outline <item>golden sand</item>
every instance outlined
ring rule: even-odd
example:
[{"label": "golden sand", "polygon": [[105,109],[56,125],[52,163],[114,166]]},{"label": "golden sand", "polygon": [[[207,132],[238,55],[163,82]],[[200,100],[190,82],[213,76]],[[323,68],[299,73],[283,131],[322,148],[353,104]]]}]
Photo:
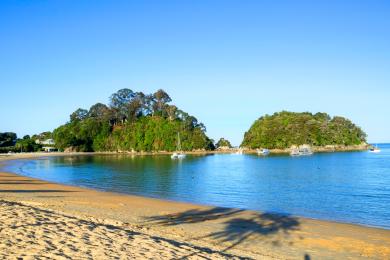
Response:
[{"label": "golden sand", "polygon": [[[390,259],[390,231],[356,225],[308,219],[291,216],[280,216],[258,212],[196,205],[92,190],[56,184],[0,171],[0,258],[12,258],[21,257],[25,259],[45,258],[64,259],[181,259],[229,259],[240,258],[275,259]],[[22,155],[28,157],[39,155]]]}]

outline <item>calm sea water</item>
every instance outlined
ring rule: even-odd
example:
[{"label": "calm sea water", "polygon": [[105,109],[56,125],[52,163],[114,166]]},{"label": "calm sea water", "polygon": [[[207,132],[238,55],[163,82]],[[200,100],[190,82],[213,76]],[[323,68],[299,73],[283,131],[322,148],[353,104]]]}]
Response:
[{"label": "calm sea water", "polygon": [[374,226],[390,229],[390,144],[379,145],[382,150],[379,154],[363,152],[325,153],[304,157],[275,156],[261,157],[254,155],[223,155],[189,156],[181,161],[171,160],[169,156],[136,156],[104,155],[61,157],[50,157],[34,160],[20,160],[11,162],[6,166],[7,170],[23,175],[55,182],[129,194],[218,206],[232,207],[280,213],[288,213],[294,215]]}]

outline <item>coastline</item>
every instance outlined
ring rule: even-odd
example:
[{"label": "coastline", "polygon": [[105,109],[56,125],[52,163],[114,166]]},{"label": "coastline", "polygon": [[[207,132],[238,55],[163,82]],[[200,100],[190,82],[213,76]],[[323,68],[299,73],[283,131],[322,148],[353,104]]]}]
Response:
[{"label": "coastline", "polygon": [[[311,148],[314,153],[322,153],[343,152],[347,152],[364,151],[368,150],[371,146],[368,144],[362,144],[360,145],[351,145],[347,146],[341,145],[316,146],[312,146]],[[290,154],[291,150],[290,148],[285,148],[287,149],[269,149],[271,155],[272,154],[281,154],[279,155],[286,154]],[[257,154],[257,150],[255,149],[245,149],[244,152],[247,153],[253,154]]]},{"label": "coastline", "polygon": [[[17,158],[15,159],[26,158],[44,156],[56,156],[79,155],[92,155],[96,154],[109,155],[114,155],[119,154],[139,156],[146,155],[170,155],[174,152],[162,151],[147,152],[125,151],[101,151],[99,152],[49,152],[51,153],[43,152],[17,153],[13,154],[0,154],[0,163],[3,158],[10,158],[8,159]],[[312,151],[318,153],[342,152],[365,151],[369,149],[372,146],[368,144],[362,144],[360,145],[351,145],[347,146],[341,145],[315,146],[312,147]],[[205,150],[201,150],[185,151],[186,154],[195,155],[220,154],[229,154],[234,153],[240,150],[241,148],[229,148],[227,149]],[[270,154],[290,154],[290,147],[285,149],[269,149]],[[243,153],[248,154],[257,154],[257,149],[243,148],[242,149]]]},{"label": "coastline", "polygon": [[[124,230],[135,232],[150,242],[150,247],[154,248],[159,243],[150,238],[169,239],[161,250],[181,251],[181,244],[186,248],[179,257],[191,254],[194,258],[204,256],[215,258],[232,258],[237,257],[283,259],[301,259],[307,256],[313,258],[367,258],[382,259],[390,257],[390,230],[290,216],[280,216],[272,214],[243,210],[212,207],[107,192],[103,192],[47,182],[10,173],[3,172],[0,164],[0,205],[9,205],[8,210],[17,207],[22,211],[45,212],[50,215],[60,214],[81,219],[93,225],[108,223],[116,227],[116,231],[120,233]],[[7,160],[48,156],[60,156],[83,154],[87,153],[42,153],[4,156],[0,156],[0,162]],[[173,255],[162,256],[158,250],[152,252],[151,258],[168,258]],[[65,235],[52,228],[47,227],[53,235]],[[148,245],[140,243],[133,250],[141,250]],[[29,221],[37,221],[37,216],[31,214]],[[45,221],[41,221],[41,226],[45,226]],[[95,238],[97,243],[103,238]],[[123,243],[128,240],[121,238]]]}]

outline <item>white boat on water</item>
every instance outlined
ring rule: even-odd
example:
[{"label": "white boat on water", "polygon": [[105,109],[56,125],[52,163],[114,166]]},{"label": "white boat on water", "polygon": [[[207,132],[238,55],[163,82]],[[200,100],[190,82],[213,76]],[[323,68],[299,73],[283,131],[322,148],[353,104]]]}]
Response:
[{"label": "white boat on water", "polygon": [[309,148],[302,148],[304,149],[299,149],[299,154],[304,156],[305,155],[312,155],[313,153],[311,149]]},{"label": "white boat on water", "polygon": [[308,145],[302,145],[298,147],[292,147],[291,150],[290,155],[293,156],[303,156],[312,155],[313,153],[310,146]]},{"label": "white boat on water", "polygon": [[290,155],[293,156],[299,156],[300,155],[299,150],[298,148],[293,148],[292,150],[291,148]]},{"label": "white boat on water", "polygon": [[260,155],[264,156],[269,155],[270,152],[269,149],[258,149],[257,151],[258,155]]},{"label": "white boat on water", "polygon": [[182,153],[176,153],[176,152],[172,154],[171,157],[173,159],[182,159],[186,157],[186,154]]},{"label": "white boat on water", "polygon": [[180,135],[178,132],[177,137],[177,151],[179,152],[175,152],[171,155],[171,159],[182,159],[186,157],[186,154],[181,151],[181,146]]},{"label": "white boat on water", "polygon": [[377,144],[376,146],[370,148],[369,151],[371,153],[379,153],[382,151],[378,148]]}]

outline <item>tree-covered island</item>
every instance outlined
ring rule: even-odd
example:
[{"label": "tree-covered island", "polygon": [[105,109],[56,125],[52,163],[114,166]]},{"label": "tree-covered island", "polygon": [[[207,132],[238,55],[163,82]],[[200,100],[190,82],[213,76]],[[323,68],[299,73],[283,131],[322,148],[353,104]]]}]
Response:
[{"label": "tree-covered island", "polygon": [[218,149],[223,150],[232,148],[232,146],[229,140],[226,139],[222,137],[218,141],[215,145],[216,149]]},{"label": "tree-covered island", "polygon": [[[61,151],[99,152],[108,151],[145,152],[166,151],[171,152],[177,149],[178,136],[180,136],[181,146],[183,151],[204,150],[228,150],[232,148],[230,142],[224,138],[220,138],[216,144],[206,134],[206,127],[194,117],[179,109],[171,103],[171,99],[165,91],[159,90],[153,94],[146,95],[141,92],[134,92],[129,89],[121,89],[109,98],[109,105],[98,103],[92,106],[88,110],[79,108],[71,114],[69,122],[55,129],[53,133],[47,132],[31,136],[27,135],[22,138],[17,138],[16,134],[11,132],[0,133],[0,153],[15,152],[30,152],[45,151],[52,148],[57,148]],[[299,113],[283,111],[278,113],[263,116],[256,120],[245,134],[240,147],[251,149],[266,148],[280,150],[285,150],[291,147],[306,144],[319,148],[327,148],[323,151],[342,150],[357,150],[366,149],[366,134],[357,126],[348,119],[338,116],[332,117],[325,113],[311,113],[307,112]],[[326,146],[331,146],[329,150]]]},{"label": "tree-covered island", "polygon": [[366,140],[366,135],[361,128],[357,126],[349,120],[343,117],[338,116],[332,117],[325,113],[318,113],[314,114],[307,112],[299,113],[283,111],[269,115],[265,115],[256,120],[245,134],[241,147],[246,147],[252,149],[262,148],[275,149],[285,149],[295,145],[300,145],[307,144],[320,147],[330,145],[338,145],[349,146],[365,144]]},{"label": "tree-covered island", "polygon": [[186,151],[195,150],[210,150],[214,149],[213,141],[206,135],[206,127],[194,117],[181,110],[171,103],[171,97],[163,90],[159,90],[152,94],[145,94],[141,92],[135,92],[129,89],[121,89],[109,97],[109,105],[98,103],[92,106],[88,110],[79,108],[70,115],[70,121],[54,130],[53,135],[57,148],[61,150],[84,151],[142,151],[146,152],[159,151],[175,151],[177,147],[178,132],[181,140],[181,148]]}]

